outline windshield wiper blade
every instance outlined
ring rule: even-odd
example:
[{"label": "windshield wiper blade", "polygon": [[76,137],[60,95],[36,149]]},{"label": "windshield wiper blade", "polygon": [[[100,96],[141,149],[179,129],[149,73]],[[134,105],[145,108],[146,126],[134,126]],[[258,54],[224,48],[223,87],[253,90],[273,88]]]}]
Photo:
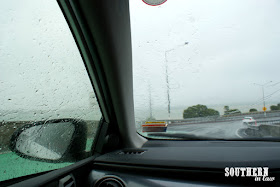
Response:
[{"label": "windshield wiper blade", "polygon": [[265,141],[276,142],[280,142],[280,137],[255,137],[237,138],[221,138],[213,137],[201,136],[197,136],[193,134],[181,133],[173,133],[159,132],[155,132],[153,133],[148,133],[149,137],[154,138],[150,136],[153,136],[159,139],[165,139],[184,140],[206,140],[229,141]]},{"label": "windshield wiper blade", "polygon": [[239,138],[233,139],[229,139],[227,140],[242,141],[267,141],[276,142],[280,142],[280,137],[248,137],[244,138]]},{"label": "windshield wiper blade", "polygon": [[174,133],[158,132],[154,132],[152,133],[148,133],[148,137],[152,138],[161,139],[165,139],[184,140],[211,140],[216,141],[214,140],[221,141],[265,141],[276,142],[280,142],[280,137],[255,137],[237,138],[219,138],[215,137],[199,136],[193,134],[183,133]]},{"label": "windshield wiper blade", "polygon": [[167,138],[171,139],[188,140],[226,140],[224,139],[214,138],[203,136],[197,136],[192,134],[180,133],[173,133],[159,132],[156,132],[152,133],[147,134],[150,136],[154,136],[158,138]]}]

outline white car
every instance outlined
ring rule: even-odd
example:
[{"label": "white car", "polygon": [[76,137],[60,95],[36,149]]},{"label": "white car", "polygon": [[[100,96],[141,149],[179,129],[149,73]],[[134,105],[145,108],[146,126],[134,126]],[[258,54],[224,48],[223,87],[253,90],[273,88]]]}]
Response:
[{"label": "white car", "polygon": [[257,122],[253,117],[244,117],[242,121],[244,126],[245,125],[248,127],[253,127],[251,128],[258,127]]}]

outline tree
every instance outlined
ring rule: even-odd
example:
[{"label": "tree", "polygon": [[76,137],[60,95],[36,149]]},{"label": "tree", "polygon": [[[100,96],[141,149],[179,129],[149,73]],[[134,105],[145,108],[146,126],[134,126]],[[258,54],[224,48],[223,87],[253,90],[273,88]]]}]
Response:
[{"label": "tree", "polygon": [[274,105],[271,105],[270,108],[272,111],[279,110],[279,107]]},{"label": "tree", "polygon": [[257,112],[257,109],[253,108],[248,111],[250,112]]},{"label": "tree", "polygon": [[241,114],[241,111],[237,109],[229,109],[229,106],[224,106],[224,111],[225,109],[224,114],[225,115],[239,114]]},{"label": "tree", "polygon": [[208,111],[208,116],[219,116],[219,112],[213,109],[209,108]]},{"label": "tree", "polygon": [[241,114],[241,111],[238,109],[231,109],[227,111],[225,111],[225,115],[239,114]]},{"label": "tree", "polygon": [[219,114],[219,112],[213,109],[209,108],[206,107],[208,106],[197,104],[199,105],[196,105],[189,107],[183,111],[183,117],[184,119],[189,118],[201,117],[214,116],[218,116]]},{"label": "tree", "polygon": [[224,111],[228,111],[229,110],[229,106],[224,106]]}]

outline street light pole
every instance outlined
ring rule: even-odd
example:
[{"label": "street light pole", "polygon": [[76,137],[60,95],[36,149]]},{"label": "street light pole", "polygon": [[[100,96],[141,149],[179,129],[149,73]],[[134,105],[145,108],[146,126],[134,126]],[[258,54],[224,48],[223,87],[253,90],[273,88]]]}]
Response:
[{"label": "street light pole", "polygon": [[256,85],[261,86],[262,90],[263,98],[263,103],[264,117],[266,117],[266,112],[265,108],[266,110],[265,105],[265,100],[264,87],[265,86],[273,81],[270,81],[264,84],[260,84],[254,83]]},{"label": "street light pole", "polygon": [[168,118],[170,121],[170,94],[169,79],[168,68],[167,53],[173,50],[172,48],[171,50],[165,51],[165,67],[166,73],[165,71],[166,75],[166,78],[167,92],[168,109]]},{"label": "street light pole", "polygon": [[[264,108],[262,109],[265,109],[265,105],[264,92],[264,86],[262,86],[263,100],[263,104]],[[264,117],[266,117],[266,109],[264,112]]]},{"label": "street light pole", "polygon": [[150,120],[154,119],[153,118],[152,109],[152,104],[151,91],[151,86],[149,83],[149,104],[150,116]]},{"label": "street light pole", "polygon": [[168,63],[167,54],[172,51],[180,47],[184,46],[188,44],[188,42],[186,42],[182,45],[179,45],[171,49],[165,51],[165,69],[166,77],[167,93],[168,109],[168,118],[170,121],[171,106],[170,91],[169,80],[168,67]]}]

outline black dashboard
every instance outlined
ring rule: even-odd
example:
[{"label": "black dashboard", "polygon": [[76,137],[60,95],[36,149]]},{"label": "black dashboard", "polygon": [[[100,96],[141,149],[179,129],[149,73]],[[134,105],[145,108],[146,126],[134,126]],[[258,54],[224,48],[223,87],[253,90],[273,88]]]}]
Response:
[{"label": "black dashboard", "polygon": [[[253,186],[264,185],[280,185],[279,181],[280,163],[280,147],[278,142],[242,141],[157,141],[148,141],[141,149],[127,149],[111,152],[96,158],[93,166],[94,170],[91,171],[89,178],[89,184],[95,186],[102,186],[105,180],[106,185],[110,181],[115,180],[124,186],[194,186],[224,186],[228,185],[232,186],[249,185]],[[255,177],[225,176],[225,167],[269,167],[269,177],[274,177],[274,181],[255,181]]]}]

